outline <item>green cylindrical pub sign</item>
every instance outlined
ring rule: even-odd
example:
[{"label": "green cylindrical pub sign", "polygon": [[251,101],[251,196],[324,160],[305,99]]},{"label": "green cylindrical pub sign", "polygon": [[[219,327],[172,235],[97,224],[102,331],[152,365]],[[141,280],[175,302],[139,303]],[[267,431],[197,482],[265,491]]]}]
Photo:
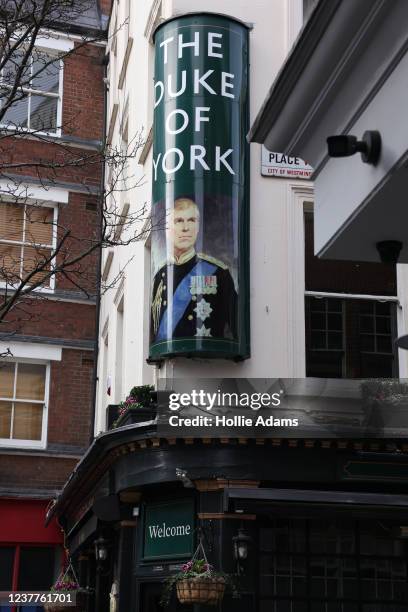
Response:
[{"label": "green cylindrical pub sign", "polygon": [[177,355],[221,358],[242,359],[249,356],[248,275],[249,178],[247,134],[248,130],[248,30],[244,25],[227,17],[202,13],[174,18],[159,27],[155,35],[155,57],[152,228],[152,275],[150,359],[155,360]]}]

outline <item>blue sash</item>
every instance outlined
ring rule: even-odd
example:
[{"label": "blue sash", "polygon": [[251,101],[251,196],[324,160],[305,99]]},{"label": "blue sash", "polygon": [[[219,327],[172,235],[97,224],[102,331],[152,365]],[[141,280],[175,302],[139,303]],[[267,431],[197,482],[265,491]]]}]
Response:
[{"label": "blue sash", "polygon": [[173,295],[172,303],[164,312],[162,316],[156,338],[156,341],[170,340],[172,338],[174,331],[191,301],[191,295],[190,291],[191,283],[191,278],[198,275],[209,276],[213,274],[217,267],[216,265],[200,260],[182,280],[177,287]]}]

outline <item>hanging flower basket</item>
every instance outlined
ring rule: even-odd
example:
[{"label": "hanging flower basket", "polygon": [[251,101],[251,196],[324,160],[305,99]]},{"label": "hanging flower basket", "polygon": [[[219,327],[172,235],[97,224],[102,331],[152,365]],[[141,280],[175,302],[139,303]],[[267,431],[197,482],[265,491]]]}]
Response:
[{"label": "hanging flower basket", "polygon": [[88,592],[84,589],[77,589],[66,591],[61,590],[53,592],[60,594],[71,595],[76,592],[76,605],[74,606],[62,603],[61,599],[54,603],[47,603],[43,605],[45,612],[86,612],[87,608],[87,600]]},{"label": "hanging flower basket", "polygon": [[[43,603],[44,612],[86,612],[87,608],[87,597],[90,591],[80,587],[76,574],[71,562],[70,561],[67,567],[59,576],[57,580],[50,590],[53,602]],[[68,605],[68,602],[73,600],[75,595],[75,605]]]},{"label": "hanging flower basket", "polygon": [[224,595],[226,584],[224,577],[221,576],[217,577],[199,577],[182,580],[177,582],[176,587],[177,596],[180,603],[185,604],[193,604],[197,603],[215,606],[221,601]]},{"label": "hanging flower basket", "polygon": [[238,595],[236,588],[231,576],[217,571],[208,563],[202,543],[201,538],[198,547],[191,560],[183,565],[180,572],[169,577],[165,582],[165,586],[161,600],[161,605],[166,606],[170,603],[174,585],[176,591],[177,597],[180,603],[189,605],[194,604],[204,604],[210,606],[216,606],[223,598],[227,586],[230,588],[234,597]]}]

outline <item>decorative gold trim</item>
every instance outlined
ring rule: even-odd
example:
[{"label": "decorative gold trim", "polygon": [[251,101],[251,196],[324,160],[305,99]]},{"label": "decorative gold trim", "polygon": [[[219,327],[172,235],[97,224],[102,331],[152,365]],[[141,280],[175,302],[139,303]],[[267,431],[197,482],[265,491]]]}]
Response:
[{"label": "decorative gold trim", "polygon": [[135,504],[140,502],[142,497],[142,493],[138,491],[121,491],[119,494],[119,498],[122,503]]},{"label": "decorative gold trim", "polygon": [[128,520],[124,520],[119,523],[121,528],[133,528],[137,526],[137,521]]},{"label": "decorative gold trim", "polygon": [[194,485],[198,491],[203,492],[222,490],[226,488],[256,488],[260,486],[260,481],[248,480],[230,480],[224,479],[218,478],[220,479],[204,480],[198,480],[194,481]]},{"label": "decorative gold trim", "polygon": [[201,520],[232,520],[251,521],[256,520],[257,516],[254,514],[230,513],[198,513],[198,518]]}]

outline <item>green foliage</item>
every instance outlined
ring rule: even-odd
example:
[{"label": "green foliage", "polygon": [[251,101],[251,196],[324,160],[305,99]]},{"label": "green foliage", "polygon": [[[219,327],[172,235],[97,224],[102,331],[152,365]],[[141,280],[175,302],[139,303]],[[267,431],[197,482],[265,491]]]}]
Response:
[{"label": "green foliage", "polygon": [[155,390],[152,385],[140,385],[132,388],[126,399],[119,404],[118,409],[118,419],[113,423],[112,428],[118,427],[122,418],[127,414],[129,410],[136,410],[142,408],[149,408],[153,406],[153,401],[150,393]]},{"label": "green foliage", "polygon": [[160,603],[163,606],[169,606],[173,589],[177,582],[189,579],[209,579],[217,581],[223,581],[231,591],[234,597],[238,597],[238,593],[234,578],[233,576],[220,572],[214,570],[212,566],[204,559],[197,559],[189,561],[182,566],[181,571],[167,578],[164,582],[164,587],[161,598]]},{"label": "green foliage", "polygon": [[153,401],[151,397],[151,392],[154,391],[154,387],[151,385],[142,385],[140,386],[136,386],[132,388],[129,394],[129,397],[133,398],[136,402],[140,404],[144,407],[149,407],[152,405]]}]

